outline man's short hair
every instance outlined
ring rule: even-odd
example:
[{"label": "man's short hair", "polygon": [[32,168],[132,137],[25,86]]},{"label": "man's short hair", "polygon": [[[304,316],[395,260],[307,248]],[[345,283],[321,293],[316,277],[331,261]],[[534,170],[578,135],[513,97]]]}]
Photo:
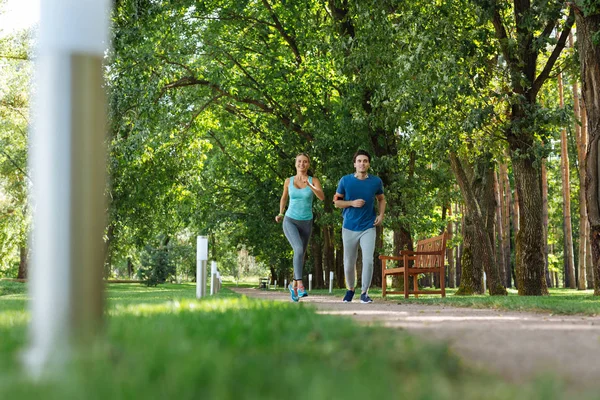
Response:
[{"label": "man's short hair", "polygon": [[353,163],[356,162],[356,159],[359,155],[363,155],[367,157],[370,164],[371,159],[371,155],[366,151],[361,149],[354,154],[353,159]]}]

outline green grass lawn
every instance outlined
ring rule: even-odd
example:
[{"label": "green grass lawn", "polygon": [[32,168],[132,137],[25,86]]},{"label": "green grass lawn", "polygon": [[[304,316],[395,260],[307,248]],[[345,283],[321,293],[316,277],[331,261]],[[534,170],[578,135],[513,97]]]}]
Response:
[{"label": "green grass lawn", "polygon": [[559,379],[548,377],[517,387],[463,364],[443,344],[432,345],[398,330],[360,326],[350,319],[316,314],[314,309],[306,304],[261,301],[238,296],[225,287],[217,296],[197,301],[193,284],[167,285],[151,288],[135,284],[112,284],[107,289],[106,328],[103,340],[75,357],[61,372],[58,368],[50,377],[34,384],[23,374],[19,359],[20,353],[25,346],[27,321],[25,284],[0,281],[0,399],[304,399],[364,399],[395,398],[428,399],[561,399],[568,397]]}]

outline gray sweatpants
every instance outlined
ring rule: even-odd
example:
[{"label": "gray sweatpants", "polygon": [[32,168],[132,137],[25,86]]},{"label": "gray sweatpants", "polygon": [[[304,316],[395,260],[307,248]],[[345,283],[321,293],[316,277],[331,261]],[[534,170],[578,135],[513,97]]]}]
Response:
[{"label": "gray sweatpants", "polygon": [[371,283],[373,272],[373,259],[376,237],[376,230],[374,227],[363,231],[354,231],[342,228],[342,237],[344,248],[344,269],[346,281],[348,288],[354,288],[355,284],[356,264],[358,252],[358,246],[360,245],[362,252],[362,273],[361,292],[367,292]]},{"label": "gray sweatpants", "polygon": [[304,258],[312,230],[313,220],[298,220],[290,218],[286,216],[283,221],[283,230],[285,235],[293,249],[293,257],[294,279],[298,280],[302,279],[303,271]]}]

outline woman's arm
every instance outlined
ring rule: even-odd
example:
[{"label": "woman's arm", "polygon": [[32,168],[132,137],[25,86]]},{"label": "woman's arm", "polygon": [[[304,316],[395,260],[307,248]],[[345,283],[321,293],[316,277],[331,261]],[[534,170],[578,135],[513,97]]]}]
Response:
[{"label": "woman's arm", "polygon": [[323,201],[325,197],[321,184],[318,178],[313,177],[313,184],[310,183],[310,181],[307,181],[308,186],[309,186],[315,195],[319,200]]},{"label": "woman's arm", "polygon": [[275,218],[275,220],[278,224],[283,219],[284,215],[285,208],[288,200],[288,196],[289,178],[287,178],[284,183],[284,186],[282,195],[280,199],[279,212],[279,213]]}]

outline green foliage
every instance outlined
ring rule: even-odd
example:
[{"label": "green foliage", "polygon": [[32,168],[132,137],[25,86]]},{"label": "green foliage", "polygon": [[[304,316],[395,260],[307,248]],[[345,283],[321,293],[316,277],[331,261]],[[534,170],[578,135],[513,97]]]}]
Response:
[{"label": "green foliage", "polygon": [[146,283],[147,286],[156,286],[165,282],[176,273],[176,269],[168,246],[162,246],[155,248],[147,245],[145,251],[142,255],[142,265],[138,271],[138,278]]},{"label": "green foliage", "polygon": [[16,277],[19,263],[20,247],[26,247],[27,237],[30,221],[29,211],[27,205],[27,188],[30,183],[28,174],[27,161],[27,131],[29,120],[29,101],[30,81],[32,73],[32,63],[27,59],[31,40],[30,32],[21,32],[16,34],[0,38],[0,275]]}]

